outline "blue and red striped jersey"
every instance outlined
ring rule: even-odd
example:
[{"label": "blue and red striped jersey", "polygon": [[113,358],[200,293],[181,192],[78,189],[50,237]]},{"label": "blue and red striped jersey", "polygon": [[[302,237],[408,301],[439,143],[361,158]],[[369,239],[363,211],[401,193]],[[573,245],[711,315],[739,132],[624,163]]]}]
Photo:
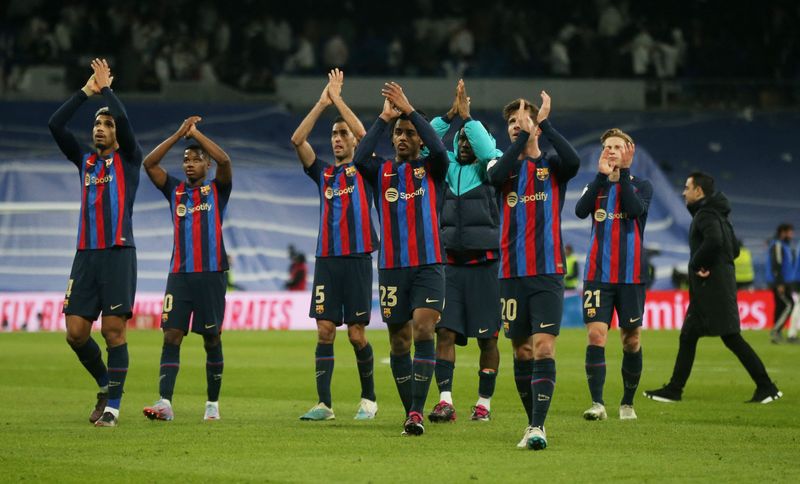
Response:
[{"label": "blue and red striped jersey", "polygon": [[604,175],[600,175],[586,187],[583,194],[576,205],[576,213],[581,219],[591,214],[593,218],[589,249],[587,255],[584,273],[584,281],[626,284],[641,284],[646,282],[647,274],[643,244],[644,233],[649,204],[652,197],[652,186],[649,181],[631,177],[628,170],[620,170],[620,182],[609,182]]},{"label": "blue and red striped jersey", "polygon": [[122,103],[109,88],[102,88],[101,93],[114,120],[119,149],[104,157],[78,142],[77,138],[65,127],[67,123],[88,97],[81,91],[75,92],[49,119],[49,128],[61,151],[78,168],[82,186],[77,242],[77,250],[105,249],[117,246],[135,247],[132,226],[132,212],[138,186],[142,161],[142,153]]},{"label": "blue and red striped jersey", "polygon": [[520,157],[529,139],[529,132],[520,132],[516,140],[497,162],[490,162],[487,173],[490,182],[498,187],[498,200],[501,216],[499,278],[504,279],[518,277],[527,277],[545,274],[564,274],[566,270],[561,230],[561,218],[568,181],[576,175],[580,164],[580,159],[574,149],[552,126],[548,120],[544,120],[539,126],[556,151],[554,156],[543,151],[538,158]]},{"label": "blue and red striped jersey", "polygon": [[320,201],[320,218],[316,257],[345,256],[353,254],[371,253],[378,248],[378,240],[371,216],[372,198],[372,191],[352,162],[336,166],[317,159],[304,171],[318,184]]},{"label": "blue and red striped jersey", "polygon": [[167,181],[161,189],[162,192],[169,202],[174,229],[174,243],[170,269],[170,273],[207,272],[219,272],[229,270],[228,262],[223,239],[223,219],[232,188],[232,184],[224,185],[215,180],[205,181],[201,186],[191,187],[186,181],[181,181],[169,175]]},{"label": "blue and red striped jersey", "polygon": [[80,168],[83,181],[77,243],[77,250],[109,248],[115,246],[134,246],[131,217],[134,198],[138,183],[138,165],[123,162],[119,152],[113,152],[106,158],[99,157],[97,153],[85,154]]},{"label": "blue and red striped jersey", "polygon": [[380,136],[388,125],[380,118],[375,122],[357,148],[354,158],[356,165],[373,188],[376,208],[381,222],[379,268],[388,269],[445,263],[444,245],[440,233],[439,219],[444,198],[444,182],[449,161],[445,147],[434,131],[420,114],[413,112],[409,117],[429,151],[429,156],[409,161],[399,161],[371,156]]}]

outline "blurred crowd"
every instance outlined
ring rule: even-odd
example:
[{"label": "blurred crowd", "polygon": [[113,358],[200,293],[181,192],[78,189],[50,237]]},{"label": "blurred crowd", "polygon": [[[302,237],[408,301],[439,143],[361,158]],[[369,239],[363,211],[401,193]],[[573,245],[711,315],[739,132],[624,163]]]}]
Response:
[{"label": "blurred crowd", "polygon": [[800,47],[793,27],[800,22],[800,2],[775,0],[758,3],[703,0],[684,2],[648,2],[599,0],[521,1],[408,0],[399,4],[356,0],[271,2],[254,0],[175,0],[168,2],[142,2],[71,0],[8,0],[0,4],[0,63],[2,88],[13,91],[31,65],[65,66],[69,78],[83,79],[90,58],[103,55],[112,61],[120,84],[129,89],[156,90],[171,80],[194,80],[224,83],[243,90],[267,92],[274,90],[274,77],[282,73],[317,75],[336,65],[355,75],[510,77],[649,78],[753,78],[775,80],[797,80],[800,75]]}]

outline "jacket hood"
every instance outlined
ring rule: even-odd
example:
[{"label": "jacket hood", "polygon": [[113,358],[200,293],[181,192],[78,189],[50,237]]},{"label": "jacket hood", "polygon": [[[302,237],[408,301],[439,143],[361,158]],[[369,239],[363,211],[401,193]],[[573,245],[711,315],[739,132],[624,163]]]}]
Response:
[{"label": "jacket hood", "polygon": [[730,203],[726,196],[721,191],[717,191],[710,195],[694,203],[687,206],[687,208],[693,217],[701,209],[711,210],[719,213],[727,217],[731,211]]}]

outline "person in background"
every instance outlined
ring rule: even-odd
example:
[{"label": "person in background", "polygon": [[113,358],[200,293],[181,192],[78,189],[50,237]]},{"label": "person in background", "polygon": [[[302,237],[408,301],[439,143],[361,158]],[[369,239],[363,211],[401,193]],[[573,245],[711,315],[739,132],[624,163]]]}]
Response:
[{"label": "person in background", "polygon": [[781,223],[776,230],[775,238],[770,241],[766,267],[766,280],[773,292],[775,302],[774,315],[774,326],[770,334],[772,342],[777,344],[782,341],[782,330],[793,310],[794,304],[792,292],[792,281],[794,277],[795,261],[791,246],[795,228],[789,223]]},{"label": "person in background", "polygon": [[296,250],[294,246],[290,244],[289,249],[289,254],[291,263],[289,269],[289,278],[284,285],[284,289],[291,291],[306,291],[306,281],[307,273],[306,258],[304,254]]},{"label": "person in background", "polygon": [[740,250],[739,256],[734,259],[735,274],[736,278],[737,290],[752,288],[754,279],[754,271],[751,251],[746,247],[739,238],[738,242]]},{"label": "person in background", "polygon": [[565,289],[569,290],[577,289],[579,280],[578,275],[579,272],[578,259],[574,252],[573,248],[569,243],[565,247],[566,259],[565,257],[566,271],[564,279],[565,283]]}]

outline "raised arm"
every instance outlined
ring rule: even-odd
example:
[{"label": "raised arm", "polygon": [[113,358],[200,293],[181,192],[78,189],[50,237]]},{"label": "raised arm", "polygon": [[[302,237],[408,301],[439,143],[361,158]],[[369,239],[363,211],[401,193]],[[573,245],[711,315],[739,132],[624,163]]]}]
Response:
[{"label": "raised arm", "polygon": [[167,172],[160,166],[160,162],[167,153],[181,138],[186,136],[190,127],[202,119],[198,116],[192,116],[185,119],[177,131],[172,135],[161,143],[144,158],[143,165],[148,176],[156,187],[161,190],[167,182],[168,176]]},{"label": "raised arm", "polygon": [[366,131],[362,123],[345,102],[342,97],[341,93],[344,80],[344,75],[342,71],[337,68],[331,71],[328,75],[329,80],[328,87],[328,96],[358,141],[365,137]]},{"label": "raised arm", "polygon": [[333,103],[328,95],[329,85],[326,85],[319,99],[296,129],[291,138],[291,142],[295,149],[299,160],[305,168],[309,168],[317,157],[311,145],[306,140],[321,115],[326,108]]},{"label": "raised arm", "polygon": [[105,59],[94,59],[92,62],[95,80],[114,120],[116,128],[116,136],[120,151],[131,156],[131,160],[136,161],[141,160],[141,156],[135,156],[137,152],[141,154],[141,149],[137,142],[125,109],[122,103],[113,92],[110,87],[113,79],[110,68]]},{"label": "raised arm", "polygon": [[520,101],[520,105],[518,110],[514,115],[518,121],[520,128],[517,138],[500,158],[499,160],[490,162],[487,166],[487,178],[490,183],[496,186],[503,184],[510,175],[518,159],[523,152],[532,132],[535,128],[529,112],[524,101]]},{"label": "raised arm", "polygon": [[48,126],[54,139],[64,155],[77,166],[80,167],[82,156],[88,149],[79,143],[73,133],[66,128],[66,125],[80,106],[90,97],[95,94],[99,94],[100,90],[95,80],[95,76],[91,75],[81,90],[72,95],[49,119]]},{"label": "raised arm", "polygon": [[232,165],[231,160],[225,151],[212,140],[197,129],[196,123],[192,123],[188,128],[186,136],[195,140],[215,161],[217,165],[216,174],[215,178],[220,185],[230,185],[232,182]]},{"label": "raised arm", "polygon": [[548,119],[551,108],[551,98],[545,91],[541,91],[542,102],[537,117],[537,123],[543,135],[550,141],[559,157],[551,160],[552,166],[559,174],[562,181],[566,181],[574,177],[578,172],[580,165],[580,159],[575,149],[561,134],[557,132]]}]

